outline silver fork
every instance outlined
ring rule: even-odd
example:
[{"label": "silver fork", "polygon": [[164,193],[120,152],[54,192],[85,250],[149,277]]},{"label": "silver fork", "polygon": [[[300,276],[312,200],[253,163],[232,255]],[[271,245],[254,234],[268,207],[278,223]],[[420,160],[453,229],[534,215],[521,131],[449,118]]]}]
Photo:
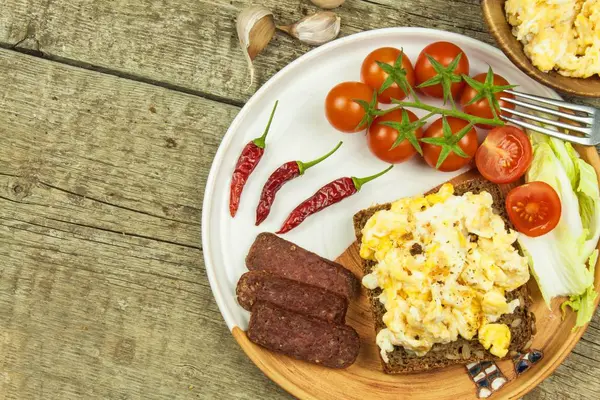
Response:
[{"label": "silver fork", "polygon": [[[513,95],[517,98],[521,98],[556,107],[552,108],[542,106],[533,103],[505,97],[500,98],[506,102],[520,106],[524,108],[559,117],[575,122],[577,124],[571,124],[556,120],[549,119],[544,117],[504,107],[500,107],[501,110],[512,115],[551,126],[567,130],[571,133],[578,133],[582,135],[576,136],[551,129],[508,116],[501,116],[501,118],[515,125],[570,142],[588,146],[594,146],[600,144],[600,110],[590,106],[578,105],[558,100],[533,95],[511,90],[503,91]],[[561,111],[561,109],[572,111],[572,113]]]}]

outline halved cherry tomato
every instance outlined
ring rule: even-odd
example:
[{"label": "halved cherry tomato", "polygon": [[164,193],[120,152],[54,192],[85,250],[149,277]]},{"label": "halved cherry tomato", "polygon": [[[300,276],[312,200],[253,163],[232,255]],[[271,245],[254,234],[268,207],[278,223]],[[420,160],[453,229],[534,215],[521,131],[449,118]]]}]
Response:
[{"label": "halved cherry tomato", "polygon": [[544,182],[538,181],[533,181],[517,187],[511,190],[508,194],[506,200],[506,207],[510,220],[515,227],[517,231],[531,237],[537,237],[546,234],[556,227],[560,219],[561,213],[561,204],[559,196],[551,186]]},{"label": "halved cherry tomato", "polygon": [[[398,48],[384,47],[372,51],[364,60],[361,67],[361,80],[370,87],[375,90],[379,91],[383,83],[389,76],[377,63],[377,61],[393,66],[402,52]],[[391,103],[391,99],[403,100],[407,95],[395,82],[391,86],[378,95],[378,101],[387,104]],[[410,61],[406,55],[402,53],[402,58],[401,67],[405,72],[405,76],[408,83],[412,88],[415,84],[415,76],[413,67]]]},{"label": "halved cherry tomato", "polygon": [[[462,93],[460,100],[461,105],[465,113],[487,119],[492,119],[493,117],[491,106],[486,98],[483,98],[471,104],[467,105],[479,93],[474,88],[467,84]],[[498,100],[499,106],[511,109],[515,108],[514,104],[499,99],[502,97],[513,99],[514,96],[503,91],[492,94]],[[494,74],[493,77],[493,85],[498,86],[510,85],[508,81],[500,75]],[[483,83],[486,81],[487,73],[482,73],[472,77],[475,81]],[[477,126],[486,129],[493,128],[486,124],[477,124]],[[503,111],[496,110],[499,115],[510,115]]]},{"label": "halved cherry tomato", "polygon": [[[469,61],[466,55],[461,48],[450,42],[441,41],[430,44],[421,51],[415,64],[415,68],[416,84],[419,85],[438,75],[438,73],[434,68],[427,56],[428,55],[438,62],[444,67],[448,67],[458,55],[462,53],[461,57],[453,73],[459,77],[463,74],[469,75]],[[423,94],[437,98],[443,98],[443,85],[439,83],[434,85],[418,88]],[[464,87],[466,83],[463,81],[452,83],[450,87],[452,97],[456,98]]]},{"label": "halved cherry tomato", "polygon": [[373,99],[373,89],[361,82],[343,82],[333,87],[329,92],[325,101],[325,113],[328,120],[333,127],[342,132],[351,133],[357,132],[366,128],[366,126],[358,126],[366,113],[364,108],[354,100],[363,100],[368,103]]},{"label": "halved cherry tomato", "polygon": [[[478,146],[478,140],[476,130],[472,127],[465,136],[455,144],[469,157],[462,157],[451,150],[438,169],[440,171],[447,172],[457,170],[468,164],[476,153]],[[424,142],[422,146],[425,160],[431,167],[435,168],[438,162],[443,146]],[[424,132],[423,139],[428,138],[444,138],[443,125],[443,118],[440,118],[431,124]],[[447,121],[453,135],[467,126],[469,122],[453,117],[446,117]]]},{"label": "halved cherry tomato", "polygon": [[519,179],[530,166],[532,159],[532,147],[526,134],[519,128],[512,126],[504,126],[492,129],[477,151],[475,158],[477,168],[483,177],[495,183],[501,184],[513,182]]},{"label": "halved cherry tomato", "polygon": [[[394,110],[376,118],[371,125],[367,134],[367,143],[372,153],[380,159],[388,163],[400,163],[407,160],[416,154],[417,150],[407,139],[402,140],[399,145],[391,149],[399,134],[398,130],[386,125],[382,124],[382,122],[390,121],[399,123],[402,122],[402,110]],[[419,119],[413,112],[406,110],[410,122],[414,122]],[[422,128],[419,127],[413,131],[417,140],[422,137],[423,133]]]}]

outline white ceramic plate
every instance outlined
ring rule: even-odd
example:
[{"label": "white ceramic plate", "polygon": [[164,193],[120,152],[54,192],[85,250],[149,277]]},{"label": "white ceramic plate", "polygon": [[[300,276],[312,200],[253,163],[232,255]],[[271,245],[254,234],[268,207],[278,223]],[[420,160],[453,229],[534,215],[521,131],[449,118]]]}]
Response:
[{"label": "white ceramic plate", "polygon": [[[539,84],[514,67],[501,51],[487,44],[459,34],[429,29],[408,27],[374,30],[345,37],[312,50],[285,67],[268,81],[248,102],[239,113],[226,133],[215,157],[208,179],[203,205],[202,236],[206,270],[218,306],[230,330],[236,326],[246,330],[249,314],[238,305],[235,298],[235,288],[239,277],[246,271],[245,256],[257,234],[264,231],[276,232],[291,210],[326,183],[343,176],[368,176],[388,166],[369,152],[364,134],[342,134],[330,126],[324,115],[324,100],[329,90],[339,82],[360,80],[360,66],[365,56],[376,48],[387,46],[402,48],[413,63],[422,49],[430,43],[443,40],[455,43],[469,56],[471,75],[487,71],[489,65],[498,73],[525,92],[550,97],[558,97],[555,92]],[[443,173],[430,168],[416,156],[410,161],[398,165],[386,175],[364,186],[361,192],[309,218],[297,228],[283,237],[328,259],[335,259],[355,240],[352,225],[352,214],[371,205],[421,193],[463,172]],[[309,161],[327,152],[341,139],[345,142],[335,155],[283,187],[279,193],[268,219],[258,227],[254,225],[256,207],[263,185],[270,174],[284,162],[295,160]],[[252,139],[262,134],[275,100],[280,102],[267,139],[266,153],[245,187],[237,216],[231,219],[228,209],[230,179],[241,150]]]}]

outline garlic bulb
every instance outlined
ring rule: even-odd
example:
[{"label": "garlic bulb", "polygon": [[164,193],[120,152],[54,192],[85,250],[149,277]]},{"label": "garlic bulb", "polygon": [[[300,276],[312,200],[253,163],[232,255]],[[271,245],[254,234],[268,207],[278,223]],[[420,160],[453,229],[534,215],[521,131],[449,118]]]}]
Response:
[{"label": "garlic bulb", "polygon": [[341,5],[346,1],[344,0],[311,0],[312,3],[317,6],[324,9],[332,9],[337,7]]},{"label": "garlic bulb", "polygon": [[335,39],[339,33],[340,29],[340,23],[341,19],[335,13],[328,11],[322,11],[303,18],[294,24],[285,26],[277,26],[277,28],[306,43],[313,45],[319,45]]},{"label": "garlic bulb", "polygon": [[264,7],[260,6],[252,6],[243,10],[238,16],[236,24],[237,34],[249,68],[250,74],[250,87],[253,83],[254,79],[254,71],[253,60],[267,45],[271,40],[275,31],[275,25],[272,12]]}]

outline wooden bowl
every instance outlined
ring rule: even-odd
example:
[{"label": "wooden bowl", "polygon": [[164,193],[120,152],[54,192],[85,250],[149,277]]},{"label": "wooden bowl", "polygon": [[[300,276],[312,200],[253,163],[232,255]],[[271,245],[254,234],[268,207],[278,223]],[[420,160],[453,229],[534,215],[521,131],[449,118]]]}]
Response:
[{"label": "wooden bowl", "polygon": [[514,64],[532,78],[543,84],[565,93],[578,96],[600,98],[600,79],[597,75],[586,79],[566,77],[552,71],[548,73],[543,72],[534,66],[524,52],[522,44],[513,36],[510,25],[507,20],[504,9],[505,0],[483,0],[481,1],[484,18],[492,34],[495,38],[500,48]]}]

